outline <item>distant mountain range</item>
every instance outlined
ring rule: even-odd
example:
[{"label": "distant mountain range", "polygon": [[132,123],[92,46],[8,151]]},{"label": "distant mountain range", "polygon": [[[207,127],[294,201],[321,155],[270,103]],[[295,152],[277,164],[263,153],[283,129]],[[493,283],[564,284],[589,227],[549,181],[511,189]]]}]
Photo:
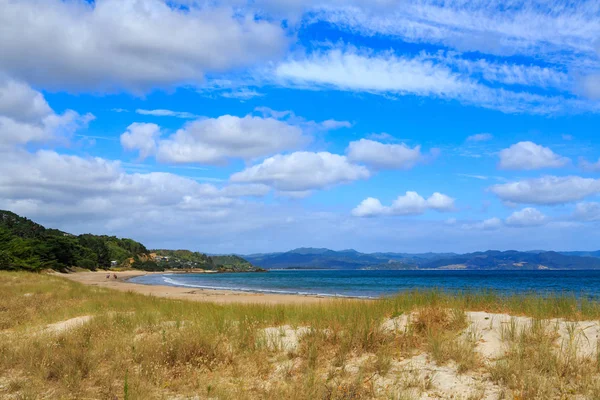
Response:
[{"label": "distant mountain range", "polygon": [[353,249],[338,251],[322,248],[299,248],[286,252],[245,255],[244,258],[253,264],[266,269],[371,269],[507,269],[600,269],[600,251],[580,252],[528,251],[488,251],[463,254],[449,253],[424,253],[416,254],[387,252],[373,253],[361,253]]}]

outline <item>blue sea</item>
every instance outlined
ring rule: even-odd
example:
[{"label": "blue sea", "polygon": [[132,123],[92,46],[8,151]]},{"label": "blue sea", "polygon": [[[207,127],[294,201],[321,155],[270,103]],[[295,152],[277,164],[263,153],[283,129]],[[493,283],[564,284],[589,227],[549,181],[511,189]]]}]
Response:
[{"label": "blue sea", "polygon": [[565,294],[600,299],[600,271],[582,270],[575,271],[553,270],[512,271],[436,270],[402,271],[349,270],[273,270],[266,273],[180,274],[165,273],[142,276],[132,278],[130,282],[152,285],[162,285],[209,289],[221,289],[254,292],[349,297],[372,298],[391,295],[408,290],[438,289],[450,292],[490,290],[503,294],[534,293],[543,295],[552,294]]}]

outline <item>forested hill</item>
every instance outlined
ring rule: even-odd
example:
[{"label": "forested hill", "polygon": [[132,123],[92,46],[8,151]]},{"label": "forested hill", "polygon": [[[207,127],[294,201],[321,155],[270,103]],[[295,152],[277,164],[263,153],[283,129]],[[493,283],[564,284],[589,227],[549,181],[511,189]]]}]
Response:
[{"label": "forested hill", "polygon": [[149,252],[144,245],[131,239],[122,239],[112,236],[102,236],[87,234],[77,236],[54,229],[48,229],[41,225],[11,212],[0,210],[0,269],[23,269],[35,271],[46,269],[64,270],[71,267],[80,267],[90,269],[111,267],[111,262],[121,265],[133,258],[139,268],[148,258]]},{"label": "forested hill", "polygon": [[196,268],[221,271],[242,272],[250,272],[260,270],[243,258],[233,255],[210,256],[206,254],[198,252],[194,252],[187,250],[152,250],[151,256],[157,263],[160,266],[171,269],[191,269]]},{"label": "forested hill", "polygon": [[[217,256],[209,257],[204,254],[182,250],[175,251],[161,250],[161,252],[171,252],[164,258],[150,252],[143,244],[131,239],[102,235],[85,234],[76,236],[56,229],[50,229],[9,211],[0,211],[0,270],[22,270],[39,271],[45,269],[52,269],[62,271],[75,267],[90,269],[107,269],[112,266],[129,267],[146,270],[163,270],[167,268],[186,268],[191,266],[185,260],[203,260],[198,268],[226,271],[253,271],[258,269],[242,258],[235,256]],[[170,262],[164,262],[167,258]]]}]

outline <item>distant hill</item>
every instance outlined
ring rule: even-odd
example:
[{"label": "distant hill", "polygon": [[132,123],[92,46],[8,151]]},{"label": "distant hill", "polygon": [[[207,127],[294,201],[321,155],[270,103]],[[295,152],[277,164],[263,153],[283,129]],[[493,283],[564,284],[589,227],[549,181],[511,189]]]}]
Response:
[{"label": "distant hill", "polygon": [[550,251],[535,253],[512,251],[486,251],[453,256],[454,257],[444,257],[428,261],[420,264],[420,268],[426,268],[430,269],[456,267],[464,267],[468,269],[600,269],[600,258],[586,257],[571,255],[567,255],[556,252]]},{"label": "distant hill", "polygon": [[[567,252],[563,253],[548,251],[521,252],[517,251],[489,251],[464,254],[448,253],[426,253],[416,254],[384,252],[367,254],[351,250],[336,251],[325,249],[300,248],[286,252],[266,254],[257,254],[244,257],[252,263],[266,269],[600,269],[600,252]],[[599,257],[591,256],[596,253]]]},{"label": "distant hill", "polygon": [[600,258],[600,250],[598,251],[587,251],[589,252],[583,251],[562,252],[560,252],[560,254],[572,256],[589,257]]},{"label": "distant hill", "polygon": [[224,271],[225,272],[254,272],[260,270],[243,258],[235,255],[228,255],[210,256],[203,253],[186,250],[160,250],[152,250],[151,256],[158,265],[168,269],[192,269],[196,268],[200,269]]},{"label": "distant hill", "polygon": [[176,264],[181,260],[182,269],[186,260],[203,260],[201,268],[225,271],[252,271],[259,270],[246,260],[237,256],[209,256],[184,250],[173,251],[161,250],[161,252],[171,252],[169,259],[172,264],[155,261],[155,257],[143,244],[131,239],[102,235],[85,234],[76,236],[56,229],[50,229],[9,211],[0,211],[0,270],[20,270],[39,271],[45,269],[64,271],[74,267],[90,269],[107,269],[113,266],[124,266],[147,270],[163,270],[167,268],[177,268]]}]

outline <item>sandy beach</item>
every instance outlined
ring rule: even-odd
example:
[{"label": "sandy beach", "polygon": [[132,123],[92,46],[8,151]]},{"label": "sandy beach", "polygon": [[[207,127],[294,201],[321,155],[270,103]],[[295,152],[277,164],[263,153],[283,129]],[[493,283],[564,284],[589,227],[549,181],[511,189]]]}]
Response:
[{"label": "sandy beach", "polygon": [[196,289],[169,286],[136,284],[128,281],[132,277],[151,274],[158,274],[155,272],[133,271],[116,272],[118,279],[113,279],[113,271],[110,279],[106,279],[107,271],[97,271],[95,272],[54,273],[54,275],[62,277],[90,286],[104,287],[121,291],[129,291],[151,296],[198,301],[205,301],[219,303],[242,303],[265,304],[301,304],[316,303],[332,300],[326,297],[297,295],[252,293],[222,290]]}]

